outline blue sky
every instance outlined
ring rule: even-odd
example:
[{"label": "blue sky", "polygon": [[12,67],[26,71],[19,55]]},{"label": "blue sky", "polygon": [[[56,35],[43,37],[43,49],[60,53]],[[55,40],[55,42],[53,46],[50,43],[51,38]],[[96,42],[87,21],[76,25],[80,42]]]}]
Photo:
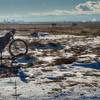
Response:
[{"label": "blue sky", "polygon": [[53,21],[85,21],[100,21],[100,0],[0,0],[0,21],[7,20],[12,21],[10,20],[23,21],[29,21],[36,22]]}]

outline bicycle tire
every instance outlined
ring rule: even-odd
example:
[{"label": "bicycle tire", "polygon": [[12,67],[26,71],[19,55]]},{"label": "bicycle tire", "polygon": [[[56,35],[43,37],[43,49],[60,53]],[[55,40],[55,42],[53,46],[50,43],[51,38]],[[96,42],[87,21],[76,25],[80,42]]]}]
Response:
[{"label": "bicycle tire", "polygon": [[[12,41],[9,45],[9,52],[12,57],[15,57],[22,56],[26,55],[28,51],[28,47],[27,43],[23,40],[19,39],[16,39]],[[25,45],[24,46],[25,51],[24,52],[20,54],[21,53],[17,54],[14,54],[13,49],[12,51],[12,47],[15,43],[19,43],[17,42],[21,42]]]}]

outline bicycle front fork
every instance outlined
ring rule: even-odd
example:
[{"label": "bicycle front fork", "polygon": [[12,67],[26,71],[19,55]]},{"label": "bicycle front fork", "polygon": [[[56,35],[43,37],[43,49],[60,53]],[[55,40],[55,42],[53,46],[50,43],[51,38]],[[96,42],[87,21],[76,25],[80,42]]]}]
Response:
[{"label": "bicycle front fork", "polygon": [[0,52],[0,62],[2,65],[2,52]]}]

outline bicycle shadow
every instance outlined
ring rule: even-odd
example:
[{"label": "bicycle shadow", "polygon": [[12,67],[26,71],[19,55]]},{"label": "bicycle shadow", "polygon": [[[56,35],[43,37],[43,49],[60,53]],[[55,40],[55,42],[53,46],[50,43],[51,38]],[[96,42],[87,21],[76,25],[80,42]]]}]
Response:
[{"label": "bicycle shadow", "polygon": [[14,67],[16,66],[9,67],[3,64],[1,65],[0,66],[0,77],[4,78],[15,77],[19,77],[20,80],[25,83],[29,83],[28,82],[26,78],[28,77],[24,71],[22,70],[21,66],[18,66]]},{"label": "bicycle shadow", "polygon": [[28,82],[26,78],[28,77],[26,73],[25,73],[23,69],[22,71],[22,66],[19,64],[27,64],[29,68],[30,67],[34,65],[32,64],[35,64],[37,60],[37,58],[35,57],[26,55],[26,56],[19,57],[15,59],[14,59],[13,63],[15,63],[16,61],[17,65],[12,65],[10,66],[3,64],[0,65],[0,77],[2,78],[15,77],[19,77],[21,81],[24,81],[22,82],[27,83]]}]

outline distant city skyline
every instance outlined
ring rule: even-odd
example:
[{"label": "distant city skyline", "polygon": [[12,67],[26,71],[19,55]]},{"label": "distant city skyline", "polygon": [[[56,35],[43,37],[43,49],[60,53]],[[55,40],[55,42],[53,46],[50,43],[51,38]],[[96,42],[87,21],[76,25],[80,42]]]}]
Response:
[{"label": "distant city skyline", "polygon": [[87,21],[91,21],[95,22],[96,21],[100,21],[100,0],[0,0],[0,22],[7,21],[17,21],[34,22],[50,22],[69,21],[83,21],[83,22]]}]

